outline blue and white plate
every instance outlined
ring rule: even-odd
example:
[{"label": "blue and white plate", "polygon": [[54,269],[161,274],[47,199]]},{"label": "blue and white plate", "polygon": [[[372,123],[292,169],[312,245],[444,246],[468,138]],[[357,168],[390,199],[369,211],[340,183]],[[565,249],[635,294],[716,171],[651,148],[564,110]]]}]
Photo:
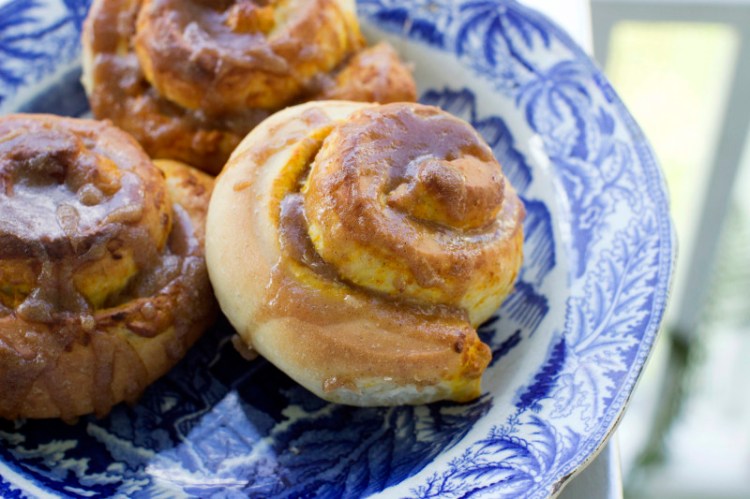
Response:
[{"label": "blue and white plate", "polygon": [[[470,497],[545,497],[554,494],[600,450],[621,415],[651,348],[662,316],[674,262],[675,243],[662,176],[645,138],[603,75],[566,34],[541,15],[510,0],[361,0],[358,5],[369,38],[390,40],[414,66],[422,101],[440,106],[474,124],[491,145],[527,206],[525,261],[515,292],[480,332],[495,352],[481,398],[470,404],[441,403],[418,407],[356,408],[323,403],[263,360],[247,363],[232,348],[225,322],[209,332],[171,373],[151,387],[136,406],[118,406],[107,419],[83,418],[74,426],[54,421],[0,422],[0,496],[135,497],[355,497],[380,493],[388,497],[447,498]],[[19,110],[79,115],[88,109],[79,83],[79,35],[88,0],[17,0],[0,4],[0,112]]]}]

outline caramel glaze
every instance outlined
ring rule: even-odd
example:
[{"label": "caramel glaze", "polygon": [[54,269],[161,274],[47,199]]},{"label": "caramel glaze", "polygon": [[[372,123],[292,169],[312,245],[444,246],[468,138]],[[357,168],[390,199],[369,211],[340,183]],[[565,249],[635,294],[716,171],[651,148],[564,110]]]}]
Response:
[{"label": "caramel glaze", "polygon": [[[151,156],[181,160],[211,173],[218,173],[241,139],[272,112],[302,100],[325,98],[375,99],[382,102],[416,100],[416,89],[409,70],[387,49],[366,50],[356,57],[363,47],[356,21],[333,0],[318,0],[298,5],[293,1],[271,2],[230,1],[216,2],[159,0],[96,0],[84,25],[84,82],[94,115],[98,118],[107,118],[133,135]],[[275,12],[269,19],[268,8]]]},{"label": "caramel glaze", "polygon": [[350,18],[334,1],[326,0],[256,2],[247,0],[216,2],[203,2],[191,0],[144,0],[137,21],[135,49],[148,80],[163,96],[187,108],[201,109],[211,116],[241,107],[278,108],[292,101],[313,75],[330,71],[344,58],[361,47],[362,43],[358,30],[349,28]]},{"label": "caramel glaze", "polygon": [[[305,356],[311,364],[322,366],[331,365],[330,351],[346,352],[346,374],[334,371],[325,378],[323,390],[329,392],[342,388],[356,390],[355,380],[386,375],[396,380],[407,380],[419,387],[435,384],[435,375],[449,373],[457,379],[479,379],[489,360],[489,350],[478,338],[468,321],[466,312],[458,308],[401,299],[360,287],[341,278],[336,268],[323,260],[310,242],[302,194],[290,192],[281,203],[278,229],[282,255],[280,262],[274,267],[258,319],[262,322],[276,318],[294,318],[300,321],[299,341],[302,346],[307,344],[304,324],[313,324],[331,333],[314,337],[315,347],[305,345]],[[461,356],[461,370],[450,372],[448,356]],[[352,326],[364,312],[367,316],[367,327]],[[404,361],[394,370],[393,355],[399,355]],[[444,352],[446,342],[451,345],[450,351]],[[477,395],[472,391],[466,398],[472,398]],[[429,356],[431,362],[419,361]]]},{"label": "caramel glaze", "polygon": [[[262,126],[241,145],[218,181],[228,198],[216,201],[218,217],[224,218],[230,206],[258,214],[258,236],[234,235],[240,228],[216,228],[215,248],[230,246],[257,254],[243,279],[223,267],[213,276],[223,308],[245,341],[273,361],[288,366],[299,381],[322,378],[321,387],[305,384],[317,393],[358,392],[361,380],[389,379],[397,387],[438,387],[439,394],[417,395],[418,402],[448,397],[454,400],[469,400],[479,395],[479,380],[491,357],[488,347],[482,343],[472,325],[477,318],[460,299],[472,285],[495,310],[512,285],[520,265],[523,207],[485,142],[466,124],[435,108],[413,104],[367,105],[339,102],[322,102],[319,107],[310,104],[281,113]],[[367,249],[377,252],[385,269],[395,268],[412,286],[439,287],[440,299],[427,299],[404,286],[394,292],[361,282],[360,275],[349,275],[329,252],[321,252],[316,240],[337,233],[342,236],[329,245],[357,261]],[[272,266],[264,262],[276,252],[259,246],[268,236],[278,240],[278,258]],[[241,291],[261,288],[262,296],[249,298],[250,306],[236,300]],[[328,233],[324,237],[312,230],[312,219]],[[257,217],[241,215],[248,223]],[[268,284],[256,283],[266,276]]]},{"label": "caramel glaze", "polygon": [[385,103],[394,102],[412,102],[416,100],[416,86],[411,74],[411,69],[402,62],[393,47],[384,42],[382,42],[358,52],[336,71],[327,75],[321,75],[318,80],[313,80],[309,86],[308,94],[300,102],[307,100],[338,100]]},{"label": "caramel glaze", "polygon": [[90,58],[91,72],[89,81],[84,78],[93,114],[99,118],[109,118],[116,124],[133,135],[152,157],[173,158],[201,168],[212,173],[218,172],[228,156],[247,132],[271,113],[265,109],[244,109],[219,115],[210,116],[199,110],[186,109],[164,98],[146,79],[131,44],[135,33],[136,19],[141,5],[141,1],[109,0],[94,4],[86,21],[84,32],[84,61]]},{"label": "caramel glaze", "polygon": [[[515,253],[515,242],[522,226],[514,222],[523,217],[523,208],[516,194],[506,182],[501,169],[489,148],[475,132],[463,122],[433,107],[401,104],[390,104],[357,112],[335,128],[322,144],[305,187],[305,212],[316,228],[316,247],[323,259],[335,265],[344,278],[369,289],[436,304],[469,309],[484,297],[466,297],[471,287],[505,287],[513,284],[494,277],[493,270],[511,246]],[[367,268],[350,255],[356,251],[367,257]],[[510,261],[520,262],[520,253]]]},{"label": "caramel glaze", "polygon": [[[177,361],[210,321],[214,307],[203,256],[203,221],[210,191],[194,174],[183,173],[172,187],[133,139],[106,123],[38,115],[17,115],[0,118],[0,270],[0,391],[0,417],[59,417],[70,419],[89,411],[103,416],[117,401],[133,401],[147,385]],[[156,337],[156,351],[144,344]]]}]

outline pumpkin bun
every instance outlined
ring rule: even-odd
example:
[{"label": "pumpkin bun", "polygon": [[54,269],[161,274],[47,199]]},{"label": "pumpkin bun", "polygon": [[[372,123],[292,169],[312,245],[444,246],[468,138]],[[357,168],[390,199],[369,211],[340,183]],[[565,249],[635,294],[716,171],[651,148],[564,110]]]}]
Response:
[{"label": "pumpkin bun", "polygon": [[218,301],[246,347],[252,348],[317,395],[329,401],[363,406],[424,403],[445,399],[465,402],[479,396],[481,377],[490,360],[490,350],[478,337],[476,327],[493,313],[513,287],[521,264],[523,205],[486,143],[470,125],[434,107],[405,103],[381,105],[340,101],[324,101],[288,108],[265,121],[244,139],[218,178],[209,208],[207,230],[207,263]]},{"label": "pumpkin bun", "polygon": [[108,123],[43,115],[13,115],[0,118],[0,393],[0,416],[6,418],[72,418],[92,412],[101,417],[120,401],[135,401],[145,388],[174,365],[214,319],[216,310],[204,258],[204,226],[213,180],[205,174],[179,163],[166,161],[156,166],[132,137]]},{"label": "pumpkin bun", "polygon": [[416,87],[409,68],[401,62],[393,49],[385,43],[367,48],[361,35],[354,0],[94,0],[83,29],[83,80],[95,118],[109,119],[135,137],[152,157],[178,159],[216,175],[240,141],[254,126],[274,112],[293,104],[309,100],[330,98],[390,102],[416,99]]}]

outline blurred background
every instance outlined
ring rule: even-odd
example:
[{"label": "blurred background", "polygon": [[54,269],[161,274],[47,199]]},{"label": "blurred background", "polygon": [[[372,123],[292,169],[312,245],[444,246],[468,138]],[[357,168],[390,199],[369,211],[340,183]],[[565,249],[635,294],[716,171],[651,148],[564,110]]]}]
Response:
[{"label": "blurred background", "polygon": [[663,330],[655,350],[618,432],[626,498],[750,498],[750,135],[750,0],[591,0],[595,56],[651,142],[666,174],[680,246],[676,277]]}]

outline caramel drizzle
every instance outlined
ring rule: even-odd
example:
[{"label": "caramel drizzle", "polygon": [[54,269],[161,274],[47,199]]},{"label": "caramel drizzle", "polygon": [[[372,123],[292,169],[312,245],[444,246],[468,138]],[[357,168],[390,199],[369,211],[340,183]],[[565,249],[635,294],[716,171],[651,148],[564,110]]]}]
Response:
[{"label": "caramel drizzle", "polygon": [[[299,118],[306,125],[293,133],[270,131],[269,135],[276,138],[262,148],[254,150],[249,159],[256,165],[261,165],[275,154],[295,143],[292,164],[288,165],[274,187],[274,201],[269,208],[271,213],[276,213],[282,259],[276,266],[267,291],[267,307],[262,315],[275,314],[272,310],[280,304],[279,294],[288,286],[289,277],[282,269],[290,267],[305,271],[347,293],[354,293],[387,307],[408,308],[417,315],[466,320],[466,311],[450,303],[431,303],[405,295],[394,295],[363,286],[342,275],[337,268],[318,253],[310,238],[303,186],[309,183],[313,164],[320,161],[319,151],[335,131],[355,138],[359,144],[370,142],[374,133],[379,140],[365,146],[371,155],[360,159],[361,148],[348,148],[336,164],[361,170],[360,161],[370,164],[388,164],[381,188],[392,193],[415,176],[409,169],[417,159],[432,158],[437,162],[456,156],[478,157],[479,161],[494,162],[493,156],[475,135],[465,133],[466,126],[454,119],[448,119],[431,108],[418,108],[425,116],[417,116],[398,105],[393,105],[397,119],[408,129],[395,131],[383,126],[383,121],[391,117],[389,106],[383,106],[373,111],[365,110],[348,119],[347,123],[332,125],[312,108]],[[458,228],[463,238],[479,244],[498,236],[496,216],[502,203],[503,179],[499,166],[494,163],[497,177],[479,187],[500,193],[493,201],[495,206],[479,203],[485,217],[478,228],[471,225],[465,230]],[[379,246],[389,241],[380,229],[370,231],[359,225],[361,216],[352,216],[352,225],[345,219],[351,237],[365,244]],[[408,213],[397,213],[396,216],[416,221],[428,231],[443,234],[447,228],[438,222],[418,218]],[[434,143],[416,123],[425,119],[439,126],[440,143]],[[255,180],[243,180],[234,186],[235,191],[253,186]],[[424,282],[435,284],[433,268],[425,272]],[[356,185],[356,179],[346,178],[346,185]],[[451,210],[451,199],[443,199]],[[444,193],[438,184],[438,196]],[[331,320],[329,310],[324,320]],[[456,293],[464,292],[460,287]],[[389,209],[388,204],[381,209]]]},{"label": "caramel drizzle", "polygon": [[[6,188],[0,198],[0,220],[8,218],[8,209],[17,214],[25,206],[37,206],[35,217],[0,224],[0,240],[14,243],[0,246],[0,292],[28,284],[28,293],[17,292],[0,309],[0,386],[8,387],[0,401],[0,417],[17,418],[34,385],[53,387],[61,381],[51,377],[61,355],[90,344],[96,360],[92,398],[95,412],[101,416],[111,408],[112,356],[115,350],[131,359],[134,377],[125,398],[132,401],[145,385],[147,371],[125,336],[152,338],[165,331],[181,317],[195,317],[194,307],[178,297],[207,278],[197,237],[187,214],[177,205],[159,214],[158,210],[168,202],[162,177],[141,150],[128,137],[105,124],[60,118],[15,116],[0,119],[0,136],[7,129],[23,130],[23,134],[5,134],[0,142],[0,177]],[[131,255],[137,272],[100,304],[91,302],[77,284],[76,276],[91,263],[122,261],[124,248],[135,248]],[[63,418],[72,419],[80,409],[53,389],[48,391]],[[70,225],[60,218],[59,206],[67,206],[80,216]],[[184,327],[171,346],[177,351],[185,348]],[[26,283],[12,279],[18,269],[30,269]],[[113,277],[91,274],[101,287]],[[44,210],[37,207],[46,196],[55,201]],[[113,157],[122,162],[113,173],[109,169]],[[99,147],[99,141],[116,145],[112,150]],[[100,193],[92,204],[91,185]]]}]

